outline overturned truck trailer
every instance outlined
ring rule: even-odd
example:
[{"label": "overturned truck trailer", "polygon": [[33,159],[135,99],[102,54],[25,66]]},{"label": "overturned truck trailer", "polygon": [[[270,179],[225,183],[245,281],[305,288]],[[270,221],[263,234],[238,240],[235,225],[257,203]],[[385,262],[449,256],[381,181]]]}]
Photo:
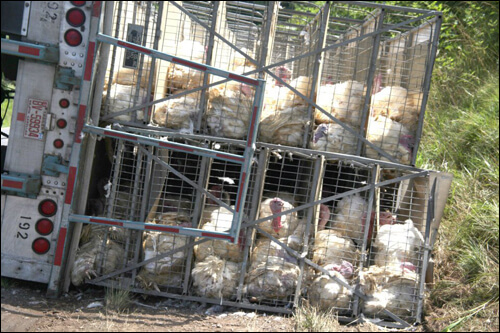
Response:
[{"label": "overturned truck trailer", "polygon": [[[268,2],[264,5],[247,2],[152,2],[96,2],[83,5],[92,19],[85,22],[89,40],[78,102],[77,120],[67,180],[70,191],[63,193],[60,229],[55,256],[61,263],[47,278],[51,295],[85,283],[131,290],[135,292],[289,314],[305,300],[322,309],[334,308],[343,322],[363,318],[379,318],[382,325],[404,327],[420,322],[432,249],[446,201],[452,176],[415,167],[441,22],[442,13],[363,2]],[[2,203],[2,236],[7,211]],[[2,175],[2,201],[15,193],[6,194]],[[2,275],[5,252],[2,246]]]}]

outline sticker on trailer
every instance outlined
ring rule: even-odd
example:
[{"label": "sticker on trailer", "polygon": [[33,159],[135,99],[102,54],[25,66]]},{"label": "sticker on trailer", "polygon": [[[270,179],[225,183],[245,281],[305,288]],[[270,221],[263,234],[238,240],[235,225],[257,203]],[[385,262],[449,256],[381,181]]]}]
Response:
[{"label": "sticker on trailer", "polygon": [[28,109],[24,120],[25,124],[24,129],[24,137],[32,139],[41,140],[43,139],[43,132],[48,111],[48,101],[41,100],[37,99],[29,99],[28,105]]},{"label": "sticker on trailer", "polygon": [[[132,24],[128,24],[127,36],[126,41],[136,44],[141,45],[142,38],[143,32],[143,27],[139,25]],[[132,51],[127,49],[125,52],[123,67],[128,68],[137,69],[138,65],[139,57],[139,52]]]}]

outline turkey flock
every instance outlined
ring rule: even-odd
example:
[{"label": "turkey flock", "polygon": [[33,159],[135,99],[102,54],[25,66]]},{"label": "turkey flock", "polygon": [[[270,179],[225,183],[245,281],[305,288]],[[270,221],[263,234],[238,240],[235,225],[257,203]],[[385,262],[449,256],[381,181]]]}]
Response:
[{"label": "turkey flock", "polygon": [[[337,201],[314,206],[316,219],[312,222],[294,209],[302,204],[291,192],[264,192],[256,218],[264,221],[250,228],[241,230],[236,244],[216,239],[195,239],[196,245],[190,247],[192,240],[186,236],[147,230],[141,233],[120,228],[84,225],[70,279],[75,286],[98,277],[137,263],[136,287],[160,292],[168,287],[182,288],[189,269],[190,289],[194,295],[215,299],[236,300],[241,294],[253,303],[273,304],[290,302],[298,293],[304,295],[311,304],[325,310],[333,308],[341,315],[353,312],[356,288],[366,296],[360,300],[361,310],[367,316],[388,318],[385,310],[402,317],[412,315],[416,308],[420,255],[425,241],[411,219],[400,222],[392,212],[369,209],[367,200],[359,193],[345,196]],[[220,78],[174,63],[170,63],[166,72],[164,97],[171,97],[150,107],[128,112],[122,111],[153,100],[155,85],[149,87],[144,79],[148,77],[151,63],[144,60],[144,73],[139,83],[137,70],[121,69],[105,87],[102,106],[102,115],[116,115],[108,121],[134,122],[139,121],[193,135],[200,120],[209,135],[242,140],[246,138],[251,120],[255,89],[237,81],[215,84]],[[320,84],[314,95],[312,77],[296,76],[288,67],[280,66],[273,70],[278,79],[270,78],[266,80],[258,137],[261,142],[353,155],[357,153],[359,139],[356,134],[362,130],[367,87],[364,83],[352,80],[335,83]],[[381,74],[376,74],[368,106],[369,115],[366,125],[366,139],[400,163],[410,164],[413,157],[414,137],[419,119],[421,96],[396,86],[382,87]],[[207,191],[225,203],[225,208],[206,196],[200,215],[198,229],[225,232],[231,228],[234,207],[228,194],[216,184]],[[163,200],[164,210],[151,213],[146,222],[165,226],[192,227],[191,201],[177,197]],[[185,40],[179,44],[176,56],[199,63],[206,60],[206,49],[200,42]],[[244,75],[258,69],[248,59],[237,55],[230,58],[229,71]],[[366,145],[365,157],[389,160],[370,145]],[[126,247],[134,237],[141,256],[132,258],[133,249]],[[189,91],[200,87],[205,83],[213,84],[206,90]],[[313,99],[319,108],[313,108],[304,97]],[[364,246],[370,252],[367,261],[363,256]],[[305,265],[303,258],[309,258],[314,265]],[[192,258],[192,269],[188,268],[188,258]],[[288,87],[300,92],[301,97]],[[201,103],[206,99],[206,109]],[[255,73],[247,76],[258,78]]]},{"label": "turkey flock", "polygon": [[[367,90],[366,84],[353,80],[334,83],[330,79],[319,85],[316,94],[312,94],[313,78],[305,75],[294,77],[292,70],[282,65],[271,69],[279,80],[267,75],[259,127],[258,141],[279,145],[312,149],[353,155],[357,154],[359,137],[366,138],[371,144],[365,144],[364,157],[407,164],[412,162],[415,137],[418,125],[422,94],[409,91],[401,86],[382,86],[382,73],[375,75],[369,103],[366,133],[363,124],[363,112]],[[151,61],[144,58],[144,69],[139,83],[137,70],[122,68],[115,74],[111,86],[106,82],[102,106],[102,115],[117,113],[110,121],[143,121],[152,125],[191,134],[196,133],[198,128],[205,134],[233,139],[246,140],[249,129],[255,95],[255,88],[233,80],[216,85],[221,78],[212,74],[207,78],[203,72],[174,63],[169,63],[165,77],[165,88],[162,95],[155,94],[156,98],[170,98],[155,104],[150,118],[146,117],[150,110],[143,108],[130,113],[123,110],[152,101],[155,87],[154,80],[148,96],[147,81],[151,67]],[[174,55],[194,62],[203,63],[206,58],[206,48],[199,42],[187,39],[180,42]],[[253,78],[258,78],[257,66],[237,52],[228,59],[227,70]],[[204,93],[202,89],[193,92],[189,91],[203,86],[204,82],[212,84]],[[303,97],[311,98],[320,108],[313,108]],[[289,86],[301,94],[296,94]],[[206,99],[206,107],[201,101]],[[242,49],[252,56],[250,51]]]}]

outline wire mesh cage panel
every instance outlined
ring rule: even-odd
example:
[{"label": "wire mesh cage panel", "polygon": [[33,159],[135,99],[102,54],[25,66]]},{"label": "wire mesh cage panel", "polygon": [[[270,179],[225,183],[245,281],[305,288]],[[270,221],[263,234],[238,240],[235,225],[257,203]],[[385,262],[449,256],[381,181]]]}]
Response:
[{"label": "wire mesh cage panel", "polygon": [[[314,149],[353,155],[359,155],[360,138],[364,137],[364,121],[367,113],[365,106],[366,95],[370,72],[370,67],[374,65],[373,54],[377,41],[369,34],[374,32],[378,22],[380,11],[363,8],[351,8],[347,9],[341,4],[331,4],[326,41],[326,46],[340,45],[323,53],[323,59],[324,63],[321,74],[321,82],[318,88],[316,102],[323,110],[317,109],[315,113],[315,121],[316,125],[310,148]],[[337,122],[331,117],[337,118]]]},{"label": "wire mesh cage panel", "polygon": [[[218,68],[239,74],[243,74],[256,70],[258,62],[257,56],[260,50],[260,45],[264,37],[263,32],[269,23],[266,19],[267,11],[267,6],[248,3],[220,2],[218,8],[218,20],[216,28],[217,35],[213,41],[213,56],[212,65]],[[247,139],[253,108],[254,93],[252,88],[248,85],[233,81],[225,82],[211,87],[208,91],[208,104],[204,117],[206,134],[233,139]],[[211,76],[211,84],[220,81],[221,77]],[[258,72],[246,76],[253,78],[258,78]]]},{"label": "wire mesh cage panel", "polygon": [[[288,61],[280,66],[275,66],[269,69],[274,76],[268,74],[263,111],[261,117],[259,141],[295,147],[307,147],[313,109],[309,103],[287,86],[289,85],[307,98],[313,99],[316,82],[314,80],[319,67],[318,54],[312,54],[308,56],[303,55],[318,50],[322,45],[323,40],[322,27],[322,13],[321,8],[311,3],[280,2],[280,7],[277,13],[272,52],[270,64]],[[299,58],[293,61],[288,59]]]},{"label": "wire mesh cage panel", "polygon": [[407,12],[401,9],[388,9],[384,10],[383,14],[384,24],[380,37],[380,43],[377,56],[377,66],[375,70],[367,132],[366,138],[376,146],[387,152],[389,156],[384,156],[374,150],[370,145],[366,146],[365,156],[389,161],[391,156],[396,162],[404,164],[414,164],[422,130],[425,106],[430,87],[430,80],[437,48],[441,19],[438,12],[417,13]]},{"label": "wire mesh cage panel", "polygon": [[372,179],[372,168],[355,167],[344,161],[326,162],[321,186],[320,195],[322,199],[334,196],[341,197],[336,200],[326,201],[318,206],[320,213],[318,217],[317,229],[312,247],[311,254],[312,261],[323,268],[339,280],[333,279],[323,271],[317,271],[315,276],[310,285],[307,295],[311,304],[325,310],[332,308],[342,317],[352,317],[356,314],[354,310],[354,293],[345,286],[356,286],[358,267],[361,262],[361,248],[365,238],[365,226],[371,222],[367,219],[370,190],[343,194],[366,186]]},{"label": "wire mesh cage panel", "polygon": [[[244,268],[246,264],[248,250],[244,251],[252,242],[252,234],[248,232],[246,228],[241,228],[236,243],[228,242],[224,240],[214,239],[208,240],[194,246],[194,264],[191,273],[192,289],[193,295],[205,298],[219,298],[229,301],[234,301],[238,296],[241,277],[244,273]],[[206,189],[214,198],[206,196],[200,206],[202,207],[199,226],[200,229],[210,231],[225,231],[231,228],[237,197],[238,190],[241,186],[241,166],[229,161],[210,159],[208,163],[208,172],[206,180]],[[244,146],[215,142],[211,142],[212,148],[221,152],[243,154]],[[247,191],[250,195],[255,192],[256,169],[258,164],[254,164]],[[245,221],[251,216],[253,202],[248,198],[243,208]],[[216,201],[215,198],[221,200],[227,207]],[[196,238],[197,242],[203,238]]]},{"label": "wire mesh cage panel", "polygon": [[[431,221],[427,219],[428,201],[431,187],[428,176],[402,179],[409,174],[396,170],[382,169],[380,176],[380,181],[397,180],[386,186],[381,186],[375,196],[375,213],[379,216],[372,227],[372,237],[367,244],[370,254],[367,263],[360,274],[360,286],[367,298],[361,302],[360,310],[367,318],[380,318],[391,321],[395,319],[392,315],[398,316],[402,320],[398,322],[414,324],[421,321],[422,307],[422,298],[428,260],[428,251],[426,256],[425,244],[429,242]],[[384,311],[388,310],[390,314]]]},{"label": "wire mesh cage panel", "polygon": [[[424,282],[431,240],[438,227],[430,225],[431,178],[428,173],[402,164],[414,164],[430,82],[440,21],[436,13],[364,2],[274,2],[120,2],[114,4],[111,36],[174,56],[173,63],[155,57],[170,58],[112,46],[106,68],[100,119],[106,123],[122,123],[109,130],[85,124],[87,132],[108,137],[98,145],[111,147],[101,157],[107,166],[93,173],[87,216],[75,216],[93,224],[84,226],[71,278],[75,286],[86,282],[131,288],[135,291],[248,308],[290,313],[304,299],[323,310],[332,310],[348,322],[362,315],[401,327],[421,321]],[[266,80],[260,120],[251,121],[255,97],[255,80],[219,82],[218,69]],[[243,142],[254,129],[249,123],[260,126],[256,145]],[[199,62],[211,75],[182,65],[188,61]],[[244,206],[239,205],[242,186],[246,187],[249,179]],[[233,226],[233,218],[243,216],[241,226]],[[251,164],[247,158],[255,152]]]},{"label": "wire mesh cage panel", "polygon": [[[286,306],[298,301],[308,275],[304,273],[303,264],[299,262],[297,255],[292,255],[290,251],[302,252],[307,244],[313,221],[313,208],[306,206],[299,210],[290,211],[300,206],[304,206],[315,196],[316,192],[310,185],[313,181],[315,170],[318,166],[314,159],[298,156],[291,153],[273,151],[267,159],[265,175],[262,185],[262,194],[258,212],[255,219],[262,222],[253,225],[256,229],[256,239],[251,249],[245,281],[244,296],[254,304],[276,307]],[[282,215],[274,218],[268,218],[276,214]]]},{"label": "wire mesh cage panel", "polygon": [[[107,59],[107,64],[101,109],[101,119],[111,122],[148,122],[148,108],[128,111],[128,109],[138,106],[150,101],[155,89],[155,72],[151,62],[151,58],[137,52],[119,47],[113,46]],[[151,48],[155,48],[155,37],[157,29],[158,7],[149,2],[119,2],[114,5],[112,24],[112,37]]]}]

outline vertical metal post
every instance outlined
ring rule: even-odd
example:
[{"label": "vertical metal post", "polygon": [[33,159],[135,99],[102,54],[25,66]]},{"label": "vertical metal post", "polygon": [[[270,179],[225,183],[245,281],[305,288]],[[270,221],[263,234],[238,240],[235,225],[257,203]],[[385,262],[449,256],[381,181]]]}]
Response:
[{"label": "vertical metal post", "polygon": [[[322,9],[319,37],[318,38],[318,43],[316,48],[317,52],[315,56],[314,55],[314,60],[311,90],[310,96],[308,96],[312,101],[316,102],[316,95],[321,83],[321,75],[323,70],[323,66],[325,53],[318,50],[323,49],[326,45],[326,39],[328,27],[328,23],[330,11],[330,2],[328,1]],[[312,105],[308,103],[308,110],[307,108],[309,122],[305,128],[304,132],[302,148],[308,148],[310,134],[313,128],[315,122],[315,118]]]},{"label": "vertical metal post", "polygon": [[[266,171],[267,171],[267,163],[269,155],[269,148],[262,148],[259,155],[258,166],[256,172],[256,176],[253,194],[251,215],[249,216],[249,220],[251,221],[256,219],[259,211],[260,211],[260,204],[262,200],[262,195],[264,187]],[[247,264],[251,243],[252,242],[248,241],[253,239],[253,235],[255,232],[255,228],[247,228],[246,235],[246,242],[244,250],[243,263],[242,261],[239,285],[237,292],[237,301],[241,301],[243,286],[246,273]]]},{"label": "vertical metal post", "polygon": [[[265,23],[262,31],[261,38],[261,49],[259,54],[258,63],[259,69],[269,64],[270,62],[273,51],[275,34],[278,16],[279,1],[269,1],[265,15]],[[264,71],[259,71],[259,78],[264,80]]]},{"label": "vertical metal post", "polygon": [[[153,49],[158,49],[161,36],[162,32],[161,31],[161,25],[163,17],[163,10],[164,2],[159,0],[158,4],[159,6],[158,11],[158,15],[155,32],[154,42]],[[155,80],[155,76],[156,58],[152,56],[151,61],[146,97],[150,97],[152,93],[153,81]],[[152,119],[152,106],[151,106],[144,110],[144,122],[150,123]]]},{"label": "vertical metal post", "polygon": [[259,122],[263,104],[263,99],[266,82],[260,79],[256,88],[254,98],[252,117],[249,126],[247,140],[244,155],[244,161],[241,170],[241,175],[239,181],[239,186],[235,206],[235,212],[230,232],[231,235],[234,235],[234,239],[233,243],[237,244],[242,218],[244,213],[243,208],[246,198],[250,176],[251,167],[253,160],[254,152],[256,148],[255,144],[258,132]]},{"label": "vertical metal post", "polygon": [[[364,138],[366,134],[368,122],[367,122],[369,115],[369,108],[371,96],[371,92],[373,84],[374,75],[376,70],[377,65],[377,61],[381,39],[381,32],[374,37],[374,43],[372,51],[369,70],[366,85],[366,93],[365,100],[363,105],[362,118],[361,120],[359,136]],[[383,23],[385,15],[385,9],[382,8],[375,29],[376,31],[383,28]],[[363,146],[363,142],[360,140],[358,140],[358,144],[356,152],[356,155],[361,156]]]},{"label": "vertical metal post", "polygon": [[418,291],[418,302],[417,309],[416,322],[421,322],[422,311],[424,299],[424,294],[425,280],[428,263],[430,257],[430,253],[432,249],[432,245],[430,242],[430,234],[431,226],[435,217],[435,211],[434,213],[437,179],[435,178],[430,192],[428,201],[427,206],[427,213],[425,233],[424,255],[423,260],[422,271],[420,275],[420,283]]},{"label": "vertical metal post", "polygon": [[[139,214],[139,219],[142,221],[146,221],[147,211],[149,208],[148,201],[149,203],[151,192],[150,194],[151,184],[153,182],[152,173],[152,159],[150,155],[146,155],[146,165],[145,169],[144,188],[144,193],[143,191],[141,206]],[[152,154],[153,147],[146,147]]]},{"label": "vertical metal post", "polygon": [[111,181],[112,186],[110,192],[109,199],[108,197],[106,205],[107,209],[106,213],[106,217],[110,218],[113,217],[113,213],[112,209],[115,202],[116,194],[118,189],[119,177],[120,168],[122,160],[122,155],[124,148],[124,141],[119,140],[116,147],[115,154],[115,162],[113,170],[113,179],[109,181]]},{"label": "vertical metal post", "polygon": [[[145,55],[141,53],[139,57],[139,62],[137,80],[134,97],[133,102],[133,106],[137,105],[139,95],[140,95],[143,67]],[[149,27],[151,12],[152,1],[146,1],[146,8],[145,25],[142,40],[142,45],[147,47],[147,39]],[[137,110],[131,115],[131,119],[135,122],[137,121]],[[147,114],[147,112],[143,112],[143,122]],[[150,96],[145,96],[148,98]],[[134,13],[135,16],[135,10]]]},{"label": "vertical metal post", "polygon": [[[183,290],[183,294],[188,294],[189,281],[191,274],[191,268],[193,260],[193,253],[194,248],[191,244],[193,244],[195,240],[193,237],[189,237],[188,243],[190,244],[188,250],[186,262],[186,270],[184,276]],[[203,188],[207,188],[209,180],[209,176],[211,167],[211,163],[213,159],[203,156],[201,159],[200,171],[198,181],[198,185]],[[197,189],[193,214],[192,219],[192,227],[194,228],[198,227],[200,218],[202,216],[202,212],[204,208],[202,193]]]},{"label": "vertical metal post", "polygon": [[[377,164],[371,169],[372,171],[371,187],[369,196],[368,205],[368,209],[366,213],[364,233],[363,237],[363,241],[361,249],[361,258],[359,266],[358,271],[361,272],[363,268],[365,263],[368,259],[367,248],[370,220],[375,194],[375,184],[378,182],[380,174],[380,165]],[[353,306],[353,314],[356,318],[359,314],[359,297],[356,292],[354,297]],[[360,293],[359,275],[356,280],[357,281],[355,290]]]},{"label": "vertical metal post", "polygon": [[[325,160],[323,154],[314,160],[314,172],[312,182],[311,190],[309,200],[311,202],[317,201],[319,196],[320,178],[324,173],[324,164]],[[302,254],[307,254],[309,249],[309,244],[308,244],[311,225],[317,220],[316,217],[317,207],[311,206],[307,212],[306,228],[303,237],[303,241]],[[294,300],[294,307],[298,307],[301,296],[302,282],[304,274],[304,269],[305,263],[302,257],[299,260],[299,271],[300,269],[299,277],[297,283]]]},{"label": "vertical metal post", "polygon": [[[222,17],[219,17],[219,11],[220,1],[212,1],[213,6],[211,23],[209,33],[209,38],[207,47],[206,58],[206,64],[210,66],[212,65],[212,59],[214,51],[214,44],[215,34],[214,32],[218,30],[220,26]],[[194,127],[199,134],[201,131],[202,121],[205,108],[206,110],[208,98],[206,89],[202,89],[200,97],[200,102],[198,116],[196,123]],[[203,81],[202,85],[205,86],[209,83],[210,74],[204,73]]]},{"label": "vertical metal post", "polygon": [[[117,46],[113,45],[111,60],[110,69],[107,86],[107,97],[105,102],[104,115],[107,115],[109,111],[109,107],[111,87],[113,79],[114,73],[115,62],[117,50]],[[115,38],[119,38],[121,16],[123,5],[123,1],[118,1],[118,5],[116,22],[115,31]],[[110,13],[106,12],[106,15],[110,15],[111,19],[113,18],[113,12],[111,11]],[[100,43],[103,44],[108,44],[106,43]]]},{"label": "vertical metal post", "polygon": [[411,165],[415,165],[416,157],[418,150],[421,137],[425,111],[429,93],[432,74],[433,69],[438,48],[439,34],[441,26],[442,20],[441,14],[439,14],[434,31],[434,35],[432,41],[431,51],[429,56],[429,60],[427,64],[426,73],[423,86],[423,95],[421,103],[421,108],[419,116],[418,125],[417,131],[415,139],[415,146],[413,147],[413,151]]}]

